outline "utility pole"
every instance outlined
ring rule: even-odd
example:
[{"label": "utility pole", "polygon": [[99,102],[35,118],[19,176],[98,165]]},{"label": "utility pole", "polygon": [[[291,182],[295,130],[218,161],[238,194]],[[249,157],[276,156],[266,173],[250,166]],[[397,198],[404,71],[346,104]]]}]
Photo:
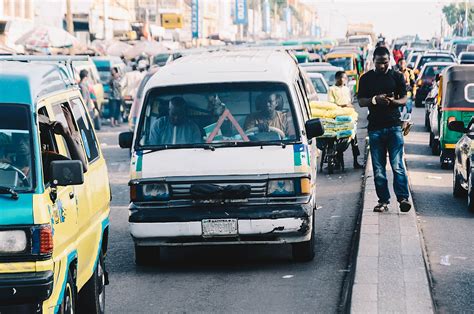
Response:
[{"label": "utility pole", "polygon": [[468,31],[468,0],[465,0],[465,15],[464,19],[463,36],[466,37],[467,37]]},{"label": "utility pole", "polygon": [[70,32],[68,33],[73,34],[74,32],[74,30],[71,7],[71,0],[66,0],[66,20],[67,32]]},{"label": "utility pole", "polygon": [[106,1],[108,0],[102,0],[103,12],[103,40],[106,40],[107,38],[107,22],[108,18],[107,9],[107,5]]}]

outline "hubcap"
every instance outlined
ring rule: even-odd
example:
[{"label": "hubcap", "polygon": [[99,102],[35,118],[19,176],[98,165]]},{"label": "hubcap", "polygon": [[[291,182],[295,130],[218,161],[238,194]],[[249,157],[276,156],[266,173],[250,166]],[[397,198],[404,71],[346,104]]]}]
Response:
[{"label": "hubcap", "polygon": [[73,314],[74,313],[73,308],[72,302],[73,302],[72,290],[70,285],[68,284],[67,283],[66,287],[64,303],[64,313],[71,314]]}]

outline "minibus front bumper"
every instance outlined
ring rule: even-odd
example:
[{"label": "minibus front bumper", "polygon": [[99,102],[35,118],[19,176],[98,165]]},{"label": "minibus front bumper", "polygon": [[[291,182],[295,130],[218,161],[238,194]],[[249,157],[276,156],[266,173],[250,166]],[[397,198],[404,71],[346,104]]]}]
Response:
[{"label": "minibus front bumper", "polygon": [[[218,244],[251,244],[294,243],[306,241],[310,239],[313,222],[313,210],[309,204],[251,206],[240,206],[229,208],[218,208],[214,207],[208,208],[199,207],[155,209],[151,208],[142,208],[131,205],[129,220],[129,224],[132,237],[136,245],[145,246],[172,246]],[[233,230],[224,235],[207,235],[206,225],[218,221],[233,225]]]},{"label": "minibus front bumper", "polygon": [[25,273],[4,273],[0,274],[0,306],[16,305],[21,304],[37,303],[45,301],[50,297],[53,290],[53,271],[43,271],[45,272]]}]

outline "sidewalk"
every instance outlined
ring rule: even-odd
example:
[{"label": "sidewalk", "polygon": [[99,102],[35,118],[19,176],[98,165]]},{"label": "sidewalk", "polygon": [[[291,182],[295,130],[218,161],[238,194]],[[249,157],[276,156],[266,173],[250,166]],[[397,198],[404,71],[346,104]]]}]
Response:
[{"label": "sidewalk", "polygon": [[[373,209],[378,200],[375,190],[371,160],[369,153],[365,175],[365,186],[362,218],[354,284],[352,288],[352,294],[351,313],[434,313],[422,248],[422,241],[418,231],[415,210],[413,207],[409,213],[400,213],[392,188],[391,192],[392,198],[389,212],[383,213],[374,213]],[[393,176],[389,165],[387,165],[387,173],[390,187],[392,184]]]}]

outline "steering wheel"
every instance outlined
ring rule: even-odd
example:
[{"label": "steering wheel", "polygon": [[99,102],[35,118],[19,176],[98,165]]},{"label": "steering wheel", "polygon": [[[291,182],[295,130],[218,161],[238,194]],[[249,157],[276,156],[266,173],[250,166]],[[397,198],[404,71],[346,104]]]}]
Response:
[{"label": "steering wheel", "polygon": [[[280,129],[275,127],[268,126],[270,132],[272,132],[277,133],[280,137],[280,139],[284,139],[286,136],[284,132]],[[245,132],[246,134],[253,133],[258,133],[260,132],[258,127],[253,127],[251,128],[246,130]]]},{"label": "steering wheel", "polygon": [[1,162],[0,163],[0,170],[6,171],[10,171],[12,170],[16,172],[22,182],[24,186],[28,186],[29,184],[28,178],[27,177],[21,170],[14,166],[7,163]]}]

